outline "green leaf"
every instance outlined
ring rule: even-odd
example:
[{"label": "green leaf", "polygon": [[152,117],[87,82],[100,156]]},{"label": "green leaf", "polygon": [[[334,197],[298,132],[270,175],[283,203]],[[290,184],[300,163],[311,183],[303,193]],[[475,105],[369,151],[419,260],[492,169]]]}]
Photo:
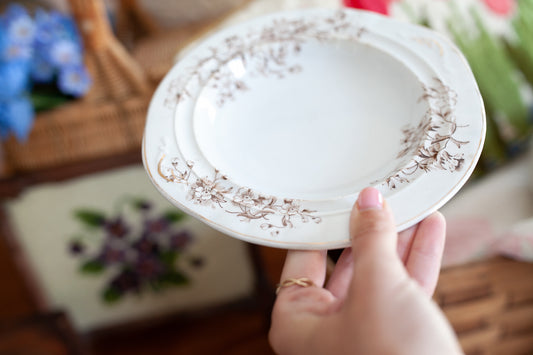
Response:
[{"label": "green leaf", "polygon": [[522,137],[527,134],[529,127],[527,120],[527,106],[523,100],[520,88],[520,82],[517,80],[516,75],[518,69],[510,57],[501,39],[489,33],[481,17],[477,11],[472,11],[473,18],[480,32],[477,44],[479,51],[475,53],[475,58],[469,59],[472,61],[479,60],[478,66],[472,65],[476,78],[480,84],[480,89],[485,100],[491,102],[495,112],[502,112],[505,116],[507,123],[514,127],[516,131],[516,137],[507,137],[506,140],[513,140]]},{"label": "green leaf", "polygon": [[449,22],[449,27],[456,42],[467,58],[472,69],[488,110],[494,113],[493,118],[499,117],[498,121],[491,127],[497,132],[487,132],[488,138],[500,136],[505,145],[524,138],[529,134],[530,126],[527,120],[528,110],[521,91],[522,78],[517,77],[518,69],[500,37],[490,34],[477,10],[471,9],[470,14],[477,28],[477,31],[468,31],[461,25],[465,21],[455,10],[454,21]]},{"label": "green leaf", "polygon": [[36,112],[40,112],[52,109],[65,103],[72,100],[72,97],[64,94],[61,92],[55,83],[51,83],[49,84],[36,84],[32,87],[30,95],[31,100],[33,105]]},{"label": "green leaf", "polygon": [[92,210],[78,210],[74,212],[74,216],[81,222],[85,225],[89,227],[97,227],[102,226],[105,220],[105,215],[102,213],[98,211]]},{"label": "green leaf", "polygon": [[80,272],[88,274],[97,274],[101,273],[105,269],[105,265],[100,261],[96,260],[89,260],[81,265],[80,268]]},{"label": "green leaf", "polygon": [[155,293],[162,291],[164,287],[164,282],[160,279],[158,280],[152,280],[149,282],[150,288],[151,286],[152,291],[157,292]]},{"label": "green leaf", "polygon": [[512,22],[516,35],[512,44],[507,44],[511,55],[530,84],[533,85],[533,35],[533,28],[532,24],[533,18],[533,7],[530,0],[519,1],[517,15]]},{"label": "green leaf", "polygon": [[179,210],[168,210],[170,211],[166,211],[163,215],[165,219],[172,223],[177,223],[185,219],[187,216],[185,213]]},{"label": "green leaf", "polygon": [[62,105],[71,100],[71,99],[62,95],[58,95],[52,94],[48,95],[46,94],[32,93],[30,97],[33,105],[36,112],[41,112],[55,108]]},{"label": "green leaf", "polygon": [[111,304],[116,302],[122,298],[122,294],[117,290],[114,288],[110,287],[106,289],[105,289],[103,293],[102,294],[102,299],[107,303]]},{"label": "green leaf", "polygon": [[533,86],[533,67],[532,65],[533,61],[528,57],[528,53],[526,52],[524,47],[519,46],[518,44],[514,44],[506,40],[504,42],[506,46],[508,52],[510,56],[514,61],[516,65],[520,70],[529,84]]},{"label": "green leaf", "polygon": [[189,284],[190,281],[188,277],[182,273],[178,271],[169,271],[161,276],[160,280],[165,283],[177,286],[181,286],[184,285]]},{"label": "green leaf", "polygon": [[166,251],[162,251],[159,255],[159,260],[168,268],[173,268],[175,263],[178,256],[178,252],[170,250],[164,250]]}]

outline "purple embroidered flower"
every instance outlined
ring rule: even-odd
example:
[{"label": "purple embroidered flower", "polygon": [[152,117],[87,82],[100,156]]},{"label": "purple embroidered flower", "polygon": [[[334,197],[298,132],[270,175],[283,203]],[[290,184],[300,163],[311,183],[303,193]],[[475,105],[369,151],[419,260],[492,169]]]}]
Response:
[{"label": "purple embroidered flower", "polygon": [[139,254],[144,255],[156,254],[159,250],[160,248],[158,244],[152,240],[147,237],[143,237],[137,241],[133,244],[133,248],[139,252]]},{"label": "purple embroidered flower", "polygon": [[[107,303],[112,303],[133,292],[139,293],[145,289],[157,291],[170,287],[182,286],[189,282],[188,276],[180,269],[181,265],[177,262],[194,238],[190,232],[176,227],[187,216],[180,211],[172,210],[163,211],[156,215],[152,215],[153,207],[149,201],[129,197],[121,200],[121,209],[117,214],[110,216],[104,212],[92,209],[78,209],[73,216],[86,228],[80,237],[75,236],[68,246],[71,254],[81,258],[80,273],[106,276],[117,275],[107,281],[101,293],[102,300]],[[91,245],[84,245],[80,240],[87,233],[95,233],[97,242],[102,237],[102,241],[95,250],[88,247]],[[201,258],[184,256],[185,262],[190,262],[192,267],[201,267],[204,263]],[[139,219],[137,221],[128,219],[131,217]]]},{"label": "purple embroidered flower", "polygon": [[120,216],[116,218],[111,220],[110,220],[105,223],[104,227],[107,232],[109,236],[116,238],[123,238],[129,233],[130,229],[123,221],[121,217]]},{"label": "purple embroidered flower", "polygon": [[85,246],[82,242],[75,240],[77,241],[72,241],[69,246],[69,250],[71,254],[76,255],[83,254],[83,253],[85,250]]},{"label": "purple embroidered flower", "polygon": [[111,288],[115,290],[120,294],[125,293],[129,291],[135,291],[140,292],[140,282],[139,275],[135,272],[131,270],[124,270],[118,274],[115,278],[111,280],[110,284]]},{"label": "purple embroidered flower", "polygon": [[192,267],[197,268],[201,268],[205,265],[205,261],[203,258],[199,257],[194,257],[190,259],[190,263]]},{"label": "purple embroidered flower", "polygon": [[191,242],[193,238],[192,239],[192,234],[188,231],[187,230],[183,230],[176,233],[170,236],[170,247],[175,250],[182,250],[188,246]]},{"label": "purple embroidered flower", "polygon": [[135,270],[142,278],[146,278],[150,279],[158,277],[165,269],[164,265],[157,259],[153,257],[147,256],[142,256],[138,258],[138,259],[135,265]]},{"label": "purple embroidered flower", "polygon": [[170,222],[165,218],[159,218],[157,219],[151,220],[147,220],[145,223],[145,230],[149,235],[156,234],[156,235],[164,232],[167,231],[170,226]]},{"label": "purple embroidered flower", "polygon": [[87,93],[91,85],[91,80],[89,75],[86,69],[82,66],[71,66],[73,67],[68,67],[61,70],[58,79],[58,87],[63,93],[71,95],[75,97],[80,97]]},{"label": "purple embroidered flower", "polygon": [[110,265],[124,262],[126,259],[126,255],[125,251],[115,246],[105,245],[100,254],[99,259],[104,265]]}]

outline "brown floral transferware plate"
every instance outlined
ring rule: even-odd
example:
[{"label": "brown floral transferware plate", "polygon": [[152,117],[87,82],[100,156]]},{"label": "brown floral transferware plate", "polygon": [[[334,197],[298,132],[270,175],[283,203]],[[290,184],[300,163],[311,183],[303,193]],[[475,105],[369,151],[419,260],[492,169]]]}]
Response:
[{"label": "brown floral transferware plate", "polygon": [[399,230],[412,226],[439,208],[459,190],[470,176],[481,153],[486,129],[483,103],[471,70],[459,50],[446,38],[427,29],[362,11],[315,9],[269,15],[217,33],[193,50],[170,71],[154,95],[148,114],[143,145],[143,161],[151,180],[163,195],[178,207],[228,235],[251,242],[279,248],[322,249],[340,248],[349,245],[348,224],[349,213],[361,189],[371,184],[380,189],[393,209]]}]

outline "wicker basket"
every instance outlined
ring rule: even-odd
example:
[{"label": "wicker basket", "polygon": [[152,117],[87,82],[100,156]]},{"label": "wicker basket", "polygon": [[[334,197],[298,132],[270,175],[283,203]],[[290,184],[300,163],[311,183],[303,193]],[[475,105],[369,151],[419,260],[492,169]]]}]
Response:
[{"label": "wicker basket", "polygon": [[11,137],[4,145],[4,160],[10,173],[27,172],[56,166],[77,161],[111,155],[136,149],[140,147],[144,122],[152,86],[141,67],[134,61],[114,36],[108,22],[102,0],[69,0],[72,12],[83,37],[85,48],[85,61],[93,81],[91,89],[85,97],[60,107],[37,115],[33,128],[27,141],[22,143]]},{"label": "wicker basket", "polygon": [[140,149],[147,109],[154,89],[173,64],[176,52],[230,14],[223,14],[218,18],[206,20],[179,28],[163,30],[141,11],[135,0],[121,0],[119,15],[119,37],[126,40],[132,51],[132,56],[112,33],[102,0],[69,0],[72,13],[83,37],[85,48],[85,61],[93,80],[92,88],[84,98],[53,110],[37,115],[34,126],[27,142],[21,143],[12,137],[6,141],[0,154],[0,177],[59,166],[64,164],[108,156]]},{"label": "wicker basket", "polygon": [[138,41],[132,50],[132,54],[135,59],[144,69],[149,79],[154,84],[159,82],[166,74],[176,60],[176,55],[179,49],[183,48],[218,24],[222,18],[216,20],[210,19],[166,31],[160,32],[155,35],[143,38]]},{"label": "wicker basket", "polygon": [[125,135],[125,123],[120,108],[113,103],[106,103],[101,105],[81,104],[66,105],[55,110],[41,114],[36,120],[28,141],[24,143],[20,143],[13,139],[6,142],[5,147],[8,162],[12,168],[18,171],[30,171],[71,162],[81,159],[87,159],[119,151],[127,151],[130,147],[135,146],[135,138]]},{"label": "wicker basket", "polygon": [[502,258],[495,258],[478,263],[442,270],[435,298],[444,311],[459,337],[462,346],[466,354],[471,355],[477,354],[482,355],[494,354],[509,355],[533,354],[533,281],[533,264],[515,261]]}]

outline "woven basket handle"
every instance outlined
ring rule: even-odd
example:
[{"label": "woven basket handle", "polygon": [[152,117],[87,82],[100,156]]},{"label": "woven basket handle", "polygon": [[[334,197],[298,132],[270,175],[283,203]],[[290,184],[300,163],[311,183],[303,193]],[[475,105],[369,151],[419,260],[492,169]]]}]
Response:
[{"label": "woven basket handle", "polygon": [[71,11],[81,33],[84,42],[86,63],[93,77],[93,87],[84,99],[88,101],[105,99],[120,100],[127,99],[138,94],[143,96],[150,92],[150,84],[143,70],[115,37],[108,19],[103,0],[69,0]]},{"label": "woven basket handle", "polygon": [[138,40],[144,37],[155,35],[162,32],[162,27],[150,16],[148,12],[141,8],[136,0],[120,0],[118,6],[116,27],[117,25],[117,37],[128,47],[133,48]]},{"label": "woven basket handle", "polygon": [[102,0],[69,0],[71,10],[83,38],[85,47],[89,51],[95,51],[106,46],[110,40],[115,39],[107,17],[104,4]]}]

